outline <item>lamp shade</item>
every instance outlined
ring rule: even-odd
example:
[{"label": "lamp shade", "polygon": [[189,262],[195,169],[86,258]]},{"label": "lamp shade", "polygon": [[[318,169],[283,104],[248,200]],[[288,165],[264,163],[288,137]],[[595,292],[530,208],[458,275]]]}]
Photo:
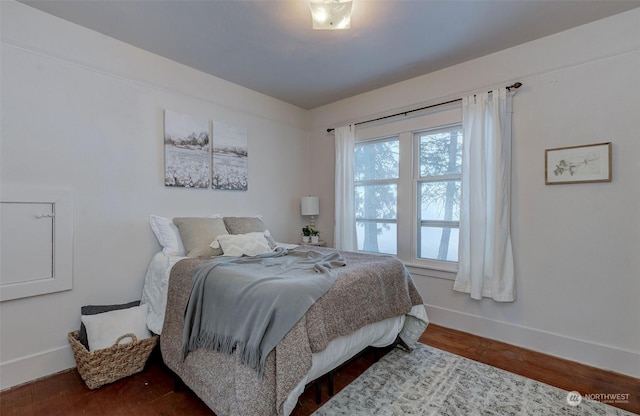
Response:
[{"label": "lamp shade", "polygon": [[313,196],[310,196],[301,198],[301,215],[319,215],[319,197]]}]

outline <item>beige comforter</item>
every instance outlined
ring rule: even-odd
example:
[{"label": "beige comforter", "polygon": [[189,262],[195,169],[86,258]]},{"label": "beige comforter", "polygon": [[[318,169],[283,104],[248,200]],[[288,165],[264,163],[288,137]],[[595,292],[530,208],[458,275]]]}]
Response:
[{"label": "beige comforter", "polygon": [[[279,415],[283,413],[282,406],[288,395],[310,369],[312,353],[321,351],[335,338],[352,332],[368,324],[408,313],[413,305],[422,304],[422,300],[415,287],[405,266],[394,257],[347,252],[342,252],[347,266],[340,268],[336,282],[328,292],[313,305],[269,355],[265,364],[264,377],[259,379],[255,371],[242,364],[238,356],[202,349],[189,353],[183,362],[181,355],[184,313],[191,289],[192,272],[201,259],[187,259],[179,261],[172,269],[169,284],[166,313],[161,340],[161,351],[165,363],[219,416]],[[313,248],[317,251],[332,251],[328,249]]]}]

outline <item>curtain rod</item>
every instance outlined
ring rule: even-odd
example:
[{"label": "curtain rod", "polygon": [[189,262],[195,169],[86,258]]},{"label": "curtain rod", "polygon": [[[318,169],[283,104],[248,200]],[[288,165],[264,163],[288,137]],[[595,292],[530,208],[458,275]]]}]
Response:
[{"label": "curtain rod", "polygon": [[[400,116],[405,116],[410,113],[416,112],[440,106],[457,102],[462,100],[462,97],[457,99],[451,100],[444,102],[423,107],[394,114],[381,117],[365,121],[358,122],[352,124],[357,125],[364,124],[382,120],[389,118]],[[509,91],[520,88],[523,84],[520,82],[515,82],[515,83],[506,87]],[[327,128],[327,133],[332,133],[335,129],[333,128]],[[492,94],[492,91],[487,92]]]}]

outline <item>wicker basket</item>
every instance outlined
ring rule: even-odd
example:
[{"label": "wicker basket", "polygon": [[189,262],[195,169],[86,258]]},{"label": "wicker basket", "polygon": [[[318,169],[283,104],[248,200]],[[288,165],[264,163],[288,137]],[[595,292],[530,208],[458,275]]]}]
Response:
[{"label": "wicker basket", "polygon": [[[94,389],[128,376],[142,371],[158,339],[158,335],[138,341],[134,334],[127,334],[122,336],[110,347],[89,352],[79,340],[79,331],[75,331],[68,334],[68,339],[73,351],[79,373],[89,389]],[[134,341],[127,343],[119,344],[120,340],[130,337]]]}]

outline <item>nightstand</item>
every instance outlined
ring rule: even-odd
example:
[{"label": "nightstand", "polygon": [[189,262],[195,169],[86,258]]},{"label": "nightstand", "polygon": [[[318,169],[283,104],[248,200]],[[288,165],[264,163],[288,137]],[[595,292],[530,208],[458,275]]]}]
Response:
[{"label": "nightstand", "polygon": [[327,245],[325,241],[321,240],[317,242],[319,243],[313,243],[311,242],[305,243],[301,241],[300,243],[299,241],[299,245],[304,246],[314,246],[323,247],[327,247]]}]

